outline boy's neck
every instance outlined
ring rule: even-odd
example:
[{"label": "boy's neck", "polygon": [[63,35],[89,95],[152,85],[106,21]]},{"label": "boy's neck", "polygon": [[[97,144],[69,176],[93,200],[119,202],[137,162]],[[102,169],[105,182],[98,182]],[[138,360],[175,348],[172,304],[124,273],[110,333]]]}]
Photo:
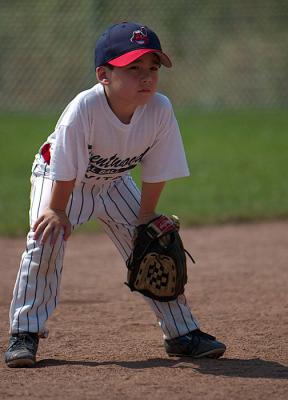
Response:
[{"label": "boy's neck", "polygon": [[133,105],[129,104],[125,104],[122,100],[120,104],[120,102],[111,98],[107,93],[105,89],[104,91],[108,104],[112,111],[122,123],[126,124],[130,124],[133,114],[137,107]]}]

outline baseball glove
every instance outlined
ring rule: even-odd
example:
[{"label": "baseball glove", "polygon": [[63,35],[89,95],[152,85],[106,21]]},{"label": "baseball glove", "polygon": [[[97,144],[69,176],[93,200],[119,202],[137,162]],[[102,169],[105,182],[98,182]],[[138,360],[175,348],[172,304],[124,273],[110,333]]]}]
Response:
[{"label": "baseball glove", "polygon": [[126,263],[128,270],[126,285],[133,291],[137,291],[148,297],[156,300],[165,302],[175,300],[178,296],[184,292],[184,287],[187,282],[186,252],[195,263],[191,255],[184,249],[182,241],[178,232],[180,226],[178,218],[174,216],[170,218],[162,215],[145,224],[136,227],[134,236],[132,253]]}]

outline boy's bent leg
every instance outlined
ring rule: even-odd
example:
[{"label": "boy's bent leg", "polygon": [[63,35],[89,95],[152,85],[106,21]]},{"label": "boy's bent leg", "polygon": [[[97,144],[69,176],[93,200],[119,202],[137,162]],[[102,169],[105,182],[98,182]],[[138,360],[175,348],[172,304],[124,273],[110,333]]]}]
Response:
[{"label": "boy's bent leg", "polygon": [[[30,367],[34,365],[36,361],[36,353],[38,348],[39,336],[46,337],[48,333],[45,327],[45,322],[56,306],[58,299],[65,244],[63,239],[63,235],[60,235],[55,245],[51,246],[49,239],[45,244],[41,244],[40,240],[34,241],[34,233],[31,227],[27,239],[26,248],[22,255],[20,266],[14,287],[13,296],[10,308],[10,331],[11,335],[5,357],[6,364],[10,367]],[[49,203],[51,191],[53,187],[53,181],[48,178],[47,173],[47,167],[45,166],[43,173],[35,173],[35,168],[31,180],[32,185],[31,189],[30,208],[29,214],[30,218],[30,226],[32,227],[36,219],[40,216],[42,211]]]},{"label": "boy's bent leg", "polygon": [[30,231],[27,236],[26,248],[22,255],[19,269],[14,289],[12,301],[10,308],[10,333],[15,335],[28,332],[33,333],[37,333],[43,337],[47,336],[47,332],[44,324],[57,305],[65,247],[62,232],[59,236],[54,246],[51,246],[49,238],[43,245],[40,240],[34,240],[34,234],[32,227],[35,222],[49,203],[53,186],[53,182],[47,175],[48,166],[46,165],[43,171],[36,173],[34,169],[31,179],[32,185],[31,189],[30,208]]},{"label": "boy's bent leg", "polygon": [[[102,211],[97,214],[106,232],[118,249],[125,262],[131,253],[133,232],[136,226],[140,205],[140,192],[131,177],[126,177],[106,187],[108,189],[100,194],[102,206]],[[184,335],[199,327],[198,323],[193,316],[184,295],[180,295],[175,301],[165,302],[156,301],[144,296],[143,297],[150,306],[154,312],[164,335],[164,339],[170,339]]]},{"label": "boy's bent leg", "polygon": [[[11,334],[16,334],[29,332],[38,334],[43,337],[47,336],[48,332],[45,327],[45,323],[57,305],[59,296],[62,269],[66,243],[63,238],[63,232],[60,233],[54,246],[50,244],[50,238],[42,245],[40,240],[34,241],[34,233],[31,229],[27,237],[27,245],[22,257],[14,289],[12,302],[10,309],[10,330]],[[72,224],[73,228],[85,222],[92,216],[94,209],[94,187],[83,184],[82,186],[78,186],[74,189],[67,206],[67,214]],[[53,181],[44,175],[34,174],[32,178],[31,200],[30,213],[30,226],[32,226],[36,220],[41,214],[44,208],[48,206],[53,185]]]},{"label": "boy's bent leg", "polygon": [[[50,245],[50,238],[43,244],[38,240],[34,241],[34,234],[32,228],[27,237],[27,245],[22,257],[14,289],[10,312],[10,331],[11,335],[5,357],[6,364],[11,367],[29,367],[35,364],[39,337],[46,337],[48,333],[45,324],[48,318],[52,313],[58,303],[65,245],[62,231],[54,245]],[[92,216],[94,208],[94,188],[88,187],[82,186],[75,188],[67,206],[67,214],[74,227],[84,222]],[[30,214],[30,227],[35,221],[41,214],[43,209],[48,206],[53,183],[47,176],[44,171],[43,175],[34,173],[32,179]]]}]

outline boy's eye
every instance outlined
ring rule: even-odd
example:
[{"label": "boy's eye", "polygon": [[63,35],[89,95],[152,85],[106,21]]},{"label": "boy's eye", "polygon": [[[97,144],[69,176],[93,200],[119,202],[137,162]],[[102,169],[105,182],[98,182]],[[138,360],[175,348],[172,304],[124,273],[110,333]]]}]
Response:
[{"label": "boy's eye", "polygon": [[[133,70],[137,71],[141,69],[141,66],[137,64],[133,65],[128,66],[128,70]],[[158,65],[154,65],[150,67],[149,66],[150,71],[157,71],[160,67],[160,65],[156,64]]]}]

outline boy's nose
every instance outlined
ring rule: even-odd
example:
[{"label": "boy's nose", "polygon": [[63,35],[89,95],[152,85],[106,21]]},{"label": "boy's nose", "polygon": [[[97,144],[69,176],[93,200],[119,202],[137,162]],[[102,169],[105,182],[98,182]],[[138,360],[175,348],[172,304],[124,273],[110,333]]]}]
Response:
[{"label": "boy's nose", "polygon": [[150,71],[146,71],[142,73],[141,77],[141,81],[144,82],[150,82],[152,78],[151,75]]}]

